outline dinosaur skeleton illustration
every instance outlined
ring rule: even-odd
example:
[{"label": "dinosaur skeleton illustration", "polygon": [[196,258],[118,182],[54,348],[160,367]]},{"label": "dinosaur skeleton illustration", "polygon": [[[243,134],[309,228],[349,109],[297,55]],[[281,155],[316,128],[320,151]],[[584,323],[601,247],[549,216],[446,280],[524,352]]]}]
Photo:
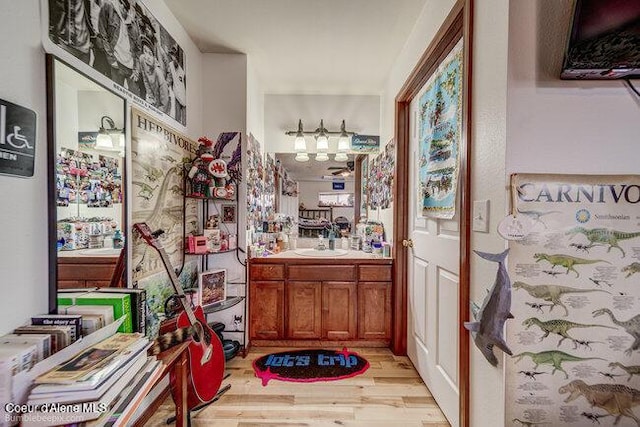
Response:
[{"label": "dinosaur skeleton illustration", "polygon": [[574,342],[577,346],[578,348],[583,347],[588,350],[593,351],[592,347],[591,349],[591,344],[595,344],[598,343],[602,344],[604,342],[598,341],[579,340],[575,340]]},{"label": "dinosaur skeleton illustration", "polygon": [[573,293],[602,292],[610,294],[608,291],[599,289],[581,289],[558,285],[530,285],[524,282],[517,281],[512,284],[512,289],[523,289],[529,293],[533,297],[552,303],[550,310],[551,312],[556,305],[563,307],[565,311],[565,317],[568,316],[568,309],[562,302],[560,299],[563,294]]},{"label": "dinosaur skeleton illustration", "polygon": [[624,376],[623,374],[615,374],[599,371],[599,375],[600,374],[612,380],[613,381],[615,381],[615,377]]},{"label": "dinosaur skeleton illustration", "polygon": [[581,380],[573,380],[573,381],[559,388],[558,393],[563,394],[570,393],[564,401],[566,403],[570,402],[580,397],[584,397],[591,406],[601,408],[608,412],[611,415],[616,417],[614,425],[618,424],[622,416],[632,418],[640,427],[640,420],[632,411],[632,407],[640,405],[640,391],[620,384],[597,384],[589,385]]},{"label": "dinosaur skeleton illustration", "polygon": [[555,278],[558,275],[563,273],[559,271],[547,270],[542,270],[542,272]]},{"label": "dinosaur skeleton illustration", "polygon": [[593,278],[589,278],[589,280],[593,282],[596,286],[600,287],[602,284],[606,284],[607,286],[611,287],[614,285],[608,281],[604,280],[598,280]]},{"label": "dinosaur skeleton illustration", "polygon": [[589,253],[589,249],[593,246],[589,245],[586,245],[578,243],[572,243],[568,246],[573,247],[577,248],[575,249],[582,252]]},{"label": "dinosaur skeleton illustration", "polygon": [[528,329],[534,325],[538,326],[545,334],[539,339],[542,341],[552,333],[559,335],[561,338],[556,346],[559,347],[564,340],[568,339],[572,341],[574,345],[574,349],[577,349],[577,340],[568,334],[569,329],[577,328],[600,327],[611,329],[616,329],[608,326],[593,324],[582,324],[560,319],[555,319],[547,321],[542,321],[535,317],[531,317],[523,321],[522,324]]},{"label": "dinosaur skeleton illustration", "polygon": [[576,277],[580,277],[578,271],[574,269],[574,265],[587,264],[591,264],[600,262],[604,262],[610,264],[607,260],[591,260],[582,258],[574,257],[568,255],[558,254],[553,254],[537,253],[533,255],[536,262],[544,260],[550,263],[552,267],[551,266],[552,271],[556,266],[560,266],[566,268],[566,275],[572,270],[576,275]]},{"label": "dinosaur skeleton illustration", "polygon": [[632,352],[640,348],[640,314],[637,315],[626,321],[622,321],[617,319],[613,313],[609,309],[605,308],[601,308],[592,312],[594,318],[605,314],[609,315],[610,318],[613,323],[625,329],[626,332],[632,336],[633,336],[634,340],[630,348],[625,351],[626,356],[630,356]]},{"label": "dinosaur skeleton illustration", "polygon": [[517,422],[521,424],[522,426],[527,427],[534,427],[538,425],[547,425],[551,423],[547,422],[538,422],[524,421],[517,418],[515,418],[511,421],[513,422]]},{"label": "dinosaur skeleton illustration", "polygon": [[640,272],[640,262],[633,262],[633,263],[622,268],[621,272],[626,273],[627,273],[625,277],[625,278],[629,278],[632,275]]},{"label": "dinosaur skeleton illustration", "polygon": [[630,381],[634,375],[640,375],[640,366],[638,365],[630,366],[626,366],[618,362],[612,362],[608,365],[612,370],[618,367],[624,371],[628,374],[628,378],[627,381]]},{"label": "dinosaur skeleton illustration", "polygon": [[580,415],[590,420],[594,423],[601,424],[599,420],[601,418],[612,416],[609,414],[599,414],[583,412]]},{"label": "dinosaur skeleton illustration", "polygon": [[553,307],[554,305],[555,304],[536,303],[525,302],[525,304],[535,309],[541,313],[544,313],[543,307]]},{"label": "dinosaur skeleton illustration", "polygon": [[536,380],[535,376],[545,374],[548,372],[527,371],[519,371],[519,373],[532,380]]},{"label": "dinosaur skeleton illustration", "polygon": [[541,223],[544,227],[546,229],[548,228],[545,222],[541,220],[541,217],[546,215],[558,213],[562,213],[558,211],[549,211],[545,212],[541,211],[529,210],[524,211],[519,208],[517,209],[518,213],[522,214],[530,218],[534,223]]},{"label": "dinosaur skeleton illustration", "polygon": [[576,227],[565,233],[568,235],[574,236],[578,234],[582,234],[589,240],[589,244],[585,246],[587,249],[596,246],[604,246],[608,245],[607,252],[608,253],[615,247],[621,251],[623,259],[625,256],[625,252],[619,245],[619,241],[635,238],[640,236],[640,232],[623,232],[605,228],[601,228],[587,229],[583,227]]},{"label": "dinosaur skeleton illustration", "polygon": [[535,366],[533,369],[537,369],[539,365],[544,364],[553,366],[552,376],[556,371],[560,371],[565,374],[565,378],[568,379],[568,374],[562,367],[562,362],[577,362],[591,360],[606,360],[604,359],[595,357],[587,358],[578,357],[558,350],[550,350],[537,353],[529,352],[523,352],[513,356],[516,360],[515,363],[518,363],[522,358],[526,356],[530,357]]}]

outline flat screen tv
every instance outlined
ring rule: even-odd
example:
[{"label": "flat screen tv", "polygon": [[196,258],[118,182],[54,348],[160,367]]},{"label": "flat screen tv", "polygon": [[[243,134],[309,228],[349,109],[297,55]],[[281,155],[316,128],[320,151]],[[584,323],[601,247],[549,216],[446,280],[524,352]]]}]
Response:
[{"label": "flat screen tv", "polygon": [[573,17],[571,32],[567,46],[561,79],[597,79],[640,78],[640,0],[577,0]]}]

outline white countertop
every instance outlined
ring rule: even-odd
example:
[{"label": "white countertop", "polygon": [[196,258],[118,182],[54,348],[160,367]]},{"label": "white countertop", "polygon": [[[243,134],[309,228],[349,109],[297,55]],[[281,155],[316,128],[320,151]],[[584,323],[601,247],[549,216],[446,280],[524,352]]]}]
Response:
[{"label": "white countertop", "polygon": [[370,253],[366,253],[362,251],[348,250],[346,255],[327,256],[330,251],[329,250],[325,250],[321,257],[308,256],[299,254],[294,250],[290,250],[279,253],[271,255],[262,258],[274,258],[283,259],[287,258],[302,259],[306,259],[310,260],[315,259],[319,260],[334,259],[384,259],[377,255]]}]

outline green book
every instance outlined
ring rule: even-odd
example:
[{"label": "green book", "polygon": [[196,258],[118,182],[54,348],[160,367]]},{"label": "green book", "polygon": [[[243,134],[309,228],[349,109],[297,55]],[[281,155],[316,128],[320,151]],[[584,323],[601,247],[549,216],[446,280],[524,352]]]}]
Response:
[{"label": "green book", "polygon": [[119,328],[117,332],[129,333],[133,332],[133,328],[131,306],[131,299],[129,294],[105,293],[94,292],[92,293],[84,294],[75,298],[75,305],[108,305],[113,307],[114,319],[118,319],[123,316],[125,316],[125,320]]},{"label": "green book", "polygon": [[57,302],[58,306],[70,306],[75,305],[75,301],[77,298],[88,294],[88,292],[84,292],[59,292],[57,295]]}]

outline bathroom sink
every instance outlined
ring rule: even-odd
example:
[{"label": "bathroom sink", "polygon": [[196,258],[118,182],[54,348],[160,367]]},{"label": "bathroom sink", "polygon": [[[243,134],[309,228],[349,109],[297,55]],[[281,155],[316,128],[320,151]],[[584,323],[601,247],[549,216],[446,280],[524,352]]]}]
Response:
[{"label": "bathroom sink", "polygon": [[348,254],[347,250],[340,249],[330,250],[319,250],[311,248],[306,248],[304,249],[296,249],[294,252],[299,255],[303,256],[312,257],[325,258],[330,257],[343,256]]},{"label": "bathroom sink", "polygon": [[80,251],[81,256],[82,255],[91,256],[115,256],[119,255],[122,249],[106,248],[99,248],[97,249],[88,249]]}]

